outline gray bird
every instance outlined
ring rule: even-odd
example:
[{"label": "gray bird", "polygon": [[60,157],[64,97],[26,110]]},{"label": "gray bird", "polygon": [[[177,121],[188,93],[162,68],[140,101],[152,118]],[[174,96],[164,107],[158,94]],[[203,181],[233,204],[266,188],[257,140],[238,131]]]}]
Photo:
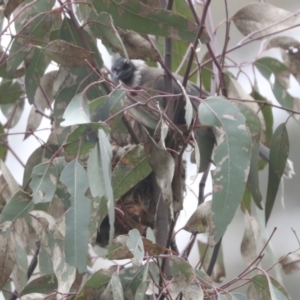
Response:
[{"label": "gray bird", "polygon": [[[144,103],[153,96],[153,100],[147,103],[148,110],[143,105],[129,110],[132,116],[138,121],[148,128],[155,129],[158,123],[160,116],[159,110],[166,105],[167,101],[179,100],[183,92],[179,84],[174,80],[172,80],[172,95],[178,95],[171,98],[166,96],[164,101],[162,96],[166,94],[164,76],[164,70],[160,68],[150,67],[146,65],[144,61],[140,60],[129,60],[122,58],[118,58],[112,66],[113,76],[113,80],[116,82],[120,81],[127,86],[136,88],[139,87],[144,89],[142,90],[136,90],[136,93],[132,93],[131,99],[127,99],[126,104],[130,105],[134,103],[134,99],[140,103]],[[189,81],[185,89],[185,90],[188,95],[196,97],[200,97],[200,89],[194,84]],[[184,111],[178,118],[178,124],[184,124]],[[174,78],[180,82],[182,82],[183,78],[177,74],[173,74]],[[173,114],[169,106],[168,109],[168,116],[172,119]],[[207,91],[204,96],[208,96]],[[160,98],[156,96],[160,94]],[[197,107],[200,103],[196,103]],[[153,109],[149,109],[150,106]]]},{"label": "gray bird", "polygon": [[[122,58],[118,58],[115,62],[112,67],[113,75],[113,80],[116,82],[121,81],[126,85],[132,87],[142,87],[151,88],[155,90],[163,93],[165,92],[164,83],[164,70],[160,68],[150,67],[146,65],[144,61],[140,60],[129,60]],[[186,89],[187,94],[198,97],[200,94],[200,90],[194,83],[188,82]],[[173,89],[172,94],[182,94],[182,90],[180,86],[173,80]],[[174,78],[182,82],[183,78],[177,74],[173,74]],[[204,95],[208,96],[207,91]]]},{"label": "gray bird", "polygon": [[[116,82],[120,81],[128,87],[141,87],[147,90],[153,90],[157,91],[161,94],[165,94],[164,70],[160,68],[148,67],[145,62],[141,60],[130,60],[122,58],[118,58],[112,66],[113,80]],[[159,114],[152,111],[146,110],[142,107],[137,107],[130,109],[131,115],[139,122],[148,128],[155,129],[159,119]],[[197,86],[190,82],[188,82],[186,89],[186,93],[192,96],[199,97],[200,91]],[[270,150],[262,144],[260,146],[259,154],[262,159],[269,161]],[[293,163],[289,160],[288,160],[285,168],[284,175],[290,178],[295,174],[293,167]],[[172,80],[172,94],[178,95],[182,93],[182,89],[176,81]],[[149,94],[140,94],[137,92],[139,102],[145,102]],[[173,74],[174,78],[182,83],[183,78],[177,74]],[[209,96],[206,91],[201,91],[205,96]],[[127,100],[127,105],[134,103]],[[162,103],[161,99],[159,103]],[[144,93],[144,91],[140,92]]]}]

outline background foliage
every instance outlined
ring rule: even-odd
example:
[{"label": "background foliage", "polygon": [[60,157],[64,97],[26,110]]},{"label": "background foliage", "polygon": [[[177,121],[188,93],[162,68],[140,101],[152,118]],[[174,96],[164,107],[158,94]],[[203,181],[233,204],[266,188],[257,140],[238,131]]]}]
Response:
[{"label": "background foliage", "polygon": [[[254,2],[229,14],[226,0],[221,5],[226,17],[222,24],[213,25],[211,1],[117,1],[7,0],[3,7],[1,22],[0,106],[4,121],[0,125],[0,213],[0,285],[4,299],[163,299],[292,299],[282,284],[278,263],[287,275],[299,271],[299,256],[297,250],[281,258],[272,258],[268,241],[273,237],[266,234],[265,225],[270,219],[289,153],[288,121],[299,119],[299,98],[293,96],[289,89],[291,81],[299,83],[300,44],[298,40],[285,34],[300,25],[298,11],[290,12],[265,2]],[[172,77],[168,70],[182,75],[182,96],[162,98],[161,93],[148,89],[142,91],[111,82],[107,59],[99,49],[99,39],[114,58],[119,54],[128,59],[144,59],[150,65],[165,68],[166,96],[171,96]],[[222,239],[237,210],[241,210],[245,218],[245,232],[242,241],[235,241],[245,261],[244,270],[232,278],[225,278]],[[201,177],[197,198],[199,206],[181,229],[191,233],[191,238],[177,248],[174,228],[184,204],[186,165],[184,158],[192,161]],[[23,115],[28,103],[31,107],[26,126],[19,134],[26,140],[35,136],[40,145],[23,165],[20,155],[24,149],[14,150],[8,139]],[[267,166],[257,157],[262,143],[271,149],[266,193],[261,192],[258,170]],[[247,63],[239,64],[229,55],[236,50],[261,40],[259,51]],[[17,174],[6,166],[7,155],[12,155],[25,167],[22,183],[16,180]],[[280,109],[288,113],[286,120],[273,130],[273,109]],[[259,83],[262,77],[271,88],[277,103],[273,103],[266,99]],[[201,259],[195,263],[189,259],[191,248],[200,234],[205,242],[196,241]],[[184,89],[189,79],[199,87],[199,97],[188,96]],[[231,46],[229,42],[234,25],[243,36],[237,45]],[[94,262],[102,257],[115,263],[92,270]],[[210,172],[212,177],[212,196],[204,194]],[[217,30],[224,30],[221,49],[217,45]],[[265,254],[272,261],[270,267],[262,267],[261,262]],[[251,91],[240,84],[241,73],[247,78]],[[274,47],[280,51],[281,59],[268,55]],[[41,140],[38,135],[41,130],[48,130],[47,141]],[[143,114],[143,118],[132,118],[133,109]],[[147,94],[146,103],[135,96]],[[243,65],[251,66],[249,74],[244,73]]]}]

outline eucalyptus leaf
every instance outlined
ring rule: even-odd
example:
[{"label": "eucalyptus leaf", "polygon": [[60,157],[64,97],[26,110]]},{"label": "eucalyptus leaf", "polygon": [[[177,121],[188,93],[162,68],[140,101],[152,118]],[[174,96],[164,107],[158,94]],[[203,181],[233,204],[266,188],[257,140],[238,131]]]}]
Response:
[{"label": "eucalyptus leaf", "polygon": [[56,167],[51,163],[46,163],[35,166],[32,172],[32,179],[30,183],[30,186],[33,192],[33,201],[35,204],[40,203],[50,202],[53,198],[56,190],[58,179],[58,173]]},{"label": "eucalyptus leaf", "polygon": [[289,152],[289,141],[285,122],[284,124],[279,125],[275,131],[271,143],[270,152],[269,171],[268,186],[267,190],[265,214],[265,218],[266,224],[270,217],[275,200],[278,190],[282,175],[283,175],[287,161]]},{"label": "eucalyptus leaf", "polygon": [[87,248],[89,233],[88,228],[90,220],[91,208],[91,201],[84,195],[88,187],[88,180],[86,172],[82,166],[76,161],[74,160],[67,164],[61,174],[60,179],[62,183],[66,186],[70,194],[71,206],[66,215],[66,236],[64,242],[65,247],[66,261],[69,265],[77,268],[79,272],[83,272],[86,270],[87,262]]},{"label": "eucalyptus leaf", "polygon": [[237,208],[242,200],[250,168],[251,150],[251,137],[246,125],[246,121],[244,117],[236,107],[228,101],[222,98],[207,98],[199,107],[199,120],[201,124],[211,126],[215,135],[216,141],[216,146],[214,150],[213,158],[216,168],[212,173],[213,183],[213,191],[212,210],[213,212],[212,221],[215,228],[215,234],[214,241],[217,242],[224,234],[228,225],[231,221]]}]

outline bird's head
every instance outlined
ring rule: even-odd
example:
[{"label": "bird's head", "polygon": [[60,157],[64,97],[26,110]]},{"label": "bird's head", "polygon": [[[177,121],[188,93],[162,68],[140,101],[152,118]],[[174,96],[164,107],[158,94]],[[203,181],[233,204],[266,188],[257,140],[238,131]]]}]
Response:
[{"label": "bird's head", "polygon": [[129,60],[125,58],[118,58],[114,63],[112,67],[113,76],[113,80],[116,82],[120,81],[119,80],[123,83],[128,86],[135,87],[142,85],[143,85],[144,81],[142,80],[143,74],[147,73],[147,69],[148,71],[149,69],[143,60]]},{"label": "bird's head", "polygon": [[116,82],[121,81],[125,84],[127,85],[131,85],[135,69],[135,68],[134,64],[129,60],[124,58],[120,58],[116,60],[112,67],[113,76],[113,80]]}]

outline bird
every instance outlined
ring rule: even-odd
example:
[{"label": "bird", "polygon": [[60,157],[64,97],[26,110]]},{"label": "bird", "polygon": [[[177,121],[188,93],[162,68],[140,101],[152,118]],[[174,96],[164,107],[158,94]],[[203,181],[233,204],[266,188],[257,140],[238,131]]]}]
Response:
[{"label": "bird", "polygon": [[[166,93],[165,89],[164,72],[163,68],[149,67],[144,61],[140,60],[128,59],[120,57],[116,60],[112,66],[112,75],[113,81],[117,83],[120,81],[125,85],[133,88],[137,87],[148,90],[156,91],[162,94]],[[151,109],[152,114],[141,107],[130,108],[131,115],[139,122],[145,126],[154,130],[158,124],[159,118],[159,114],[154,112]],[[186,93],[191,96],[198,97],[202,95],[206,97],[210,94],[204,90],[200,90],[195,84],[188,82],[186,86]],[[174,73],[172,77],[177,79],[172,81],[172,94],[177,95],[183,94],[182,88],[178,82],[182,82],[183,78]],[[270,149],[261,143],[260,142],[259,154],[262,159],[268,161],[269,163]],[[284,174],[286,177],[290,178],[295,174],[292,162],[288,159],[285,167]],[[143,98],[147,99],[147,94],[142,97],[138,97],[139,100]],[[130,101],[126,104],[133,104]],[[184,119],[184,113],[182,118]]]},{"label": "bird", "polygon": [[[127,100],[126,104],[128,105],[133,104],[132,98],[141,103],[145,103],[147,99],[152,98],[156,101],[150,101],[146,107],[136,107],[129,110],[130,114],[140,123],[153,130],[157,127],[158,121],[160,118],[160,114],[159,110],[167,106],[168,106],[169,118],[172,119],[175,113],[172,114],[171,108],[166,103],[169,101],[179,101],[183,92],[183,87],[180,85],[183,79],[180,75],[172,74],[172,89],[171,94],[175,96],[170,97],[170,93],[166,93],[164,77],[165,73],[163,68],[150,67],[142,60],[132,60],[124,58],[118,58],[112,66],[113,80],[115,82],[121,82],[128,87],[133,87],[136,91],[131,93],[131,100]],[[199,87],[193,83],[188,82],[185,89],[186,94],[195,98],[190,101],[195,101],[194,99],[199,97],[201,93]],[[185,124],[184,110],[181,111],[177,119],[179,125]],[[209,96],[207,92],[204,92],[205,96]],[[155,104],[159,102],[159,106]],[[197,107],[200,103],[196,103]],[[165,95],[169,94],[168,97]]]},{"label": "bird", "polygon": [[[113,77],[113,81],[116,82],[120,81],[127,86],[132,87],[138,87],[136,86],[152,88],[157,91],[165,93],[164,73],[164,69],[160,68],[153,67],[149,67],[144,61],[140,60],[131,60],[123,58],[118,58],[115,62],[112,67]],[[188,82],[186,89],[187,94],[194,96],[200,96],[200,90],[194,83]],[[178,83],[174,81],[173,84],[173,94],[182,94],[182,89]],[[173,77],[181,82],[182,82],[183,78],[179,75],[173,73]],[[207,96],[207,92],[205,92],[206,97]]]}]

